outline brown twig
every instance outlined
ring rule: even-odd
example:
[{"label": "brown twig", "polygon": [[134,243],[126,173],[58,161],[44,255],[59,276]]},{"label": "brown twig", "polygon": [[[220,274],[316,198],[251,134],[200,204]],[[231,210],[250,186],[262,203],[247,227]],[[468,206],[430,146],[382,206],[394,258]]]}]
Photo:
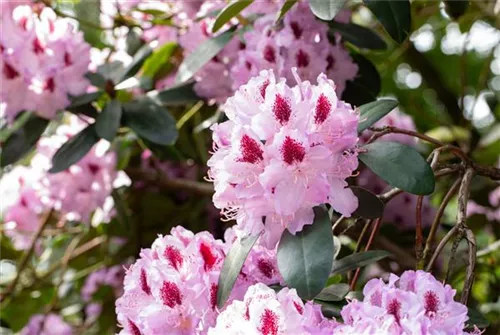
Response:
[{"label": "brown twig", "polygon": [[442,216],[449,202],[456,192],[460,184],[461,179],[459,177],[454,183],[447,193],[443,199],[441,204],[432,223],[426,242],[425,247],[423,252],[423,256],[418,265],[418,269],[423,269],[425,265],[426,260],[434,242],[435,235],[439,226]]},{"label": "brown twig", "polygon": [[53,213],[53,209],[50,209],[43,217],[30,245],[28,249],[22,258],[20,262],[17,270],[17,274],[14,279],[11,283],[6,289],[0,300],[3,301],[2,302],[14,292],[22,273],[27,265],[30,258],[33,253],[36,246],[37,241],[48,224],[51,218]]},{"label": "brown twig", "polygon": [[[367,243],[364,250],[365,252],[369,250],[374,241],[376,235],[378,231],[382,221],[382,217],[380,218],[379,218],[374,221],[373,228]],[[352,280],[350,285],[351,289],[351,290],[355,290],[356,284],[360,274],[360,268],[357,268],[357,269]]]},{"label": "brown twig", "polygon": [[204,182],[192,181],[192,180],[177,178],[168,178],[157,173],[150,173],[137,169],[130,168],[125,170],[131,179],[136,180],[141,180],[157,185],[162,188],[174,190],[185,190],[196,194],[205,195],[212,195],[214,192],[214,188],[212,184]]}]

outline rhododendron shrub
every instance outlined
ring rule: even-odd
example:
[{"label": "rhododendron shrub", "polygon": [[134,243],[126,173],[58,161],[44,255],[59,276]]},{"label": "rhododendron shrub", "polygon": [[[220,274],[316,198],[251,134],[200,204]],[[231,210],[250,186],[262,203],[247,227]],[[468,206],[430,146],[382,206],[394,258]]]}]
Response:
[{"label": "rhododendron shrub", "polygon": [[96,0],[89,1],[9,0],[0,1],[0,334],[244,335],[336,335],[432,335],[499,334],[500,312],[498,308],[499,184],[499,6],[495,1],[305,0]]}]

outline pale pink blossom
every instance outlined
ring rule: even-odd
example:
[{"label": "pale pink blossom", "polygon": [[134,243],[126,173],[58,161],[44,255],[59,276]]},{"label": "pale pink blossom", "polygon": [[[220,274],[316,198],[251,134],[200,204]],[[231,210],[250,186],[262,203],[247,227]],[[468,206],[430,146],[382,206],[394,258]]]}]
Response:
[{"label": "pale pink blossom", "polygon": [[71,326],[66,323],[61,316],[51,313],[46,315],[38,314],[31,317],[28,323],[20,332],[21,335],[72,335],[73,333]]}]

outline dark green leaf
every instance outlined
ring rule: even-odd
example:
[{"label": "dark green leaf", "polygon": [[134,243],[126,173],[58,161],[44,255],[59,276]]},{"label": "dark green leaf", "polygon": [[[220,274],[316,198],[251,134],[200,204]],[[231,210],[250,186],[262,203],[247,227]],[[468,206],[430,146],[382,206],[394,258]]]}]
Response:
[{"label": "dark green leaf", "polygon": [[203,42],[200,46],[184,59],[183,63],[180,66],[176,78],[176,83],[182,83],[192,78],[194,74],[222,50],[227,43],[233,38],[234,30],[230,30],[221,34],[216,37]]},{"label": "dark green leaf", "polygon": [[111,142],[114,138],[119,127],[122,114],[122,106],[120,102],[116,100],[112,100],[107,103],[102,112],[98,114],[95,124],[95,129],[98,136]]},{"label": "dark green leaf", "polygon": [[72,97],[70,98],[71,102],[71,104],[65,109],[70,110],[76,108],[74,107],[79,107],[85,105],[86,105],[99,99],[103,93],[102,91],[95,91],[97,92],[88,93],[78,96]]},{"label": "dark green leaf", "polygon": [[479,328],[487,328],[490,324],[490,323],[482,313],[474,309],[470,308],[468,308],[468,315],[469,319],[467,322],[468,325],[471,325],[467,328],[473,328],[471,327],[476,326]]},{"label": "dark green leaf", "polygon": [[153,101],[149,99],[144,99],[129,103],[124,105],[124,111],[123,115],[124,119],[124,124],[136,132],[140,136],[145,138],[157,144],[168,145],[175,143],[178,135],[175,119],[171,116],[167,109],[157,104]]},{"label": "dark green leaf", "polygon": [[279,270],[288,286],[296,289],[299,296],[304,299],[310,300],[316,296],[323,289],[331,271],[332,263],[334,256],[334,249],[333,236],[331,230],[331,224],[326,209],[319,207],[314,207],[315,216],[314,224],[305,226],[302,231],[293,235],[287,230],[285,230],[279,243],[277,255],[278,266]]},{"label": "dark green leaf", "polygon": [[431,167],[421,155],[414,148],[400,143],[384,141],[377,141],[362,147],[366,152],[359,153],[359,159],[376,174],[393,187],[397,187],[409,193],[420,195],[426,195],[430,194],[434,191],[435,183],[434,174]]},{"label": "dark green leaf", "polygon": [[352,59],[358,66],[358,72],[355,79],[346,83],[346,87],[341,98],[357,107],[375,100],[380,91],[381,85],[381,78],[375,66],[368,60],[360,54],[351,54]]},{"label": "dark green leaf", "polygon": [[222,269],[219,277],[217,295],[217,307],[222,308],[229,297],[232,289],[247,257],[254,244],[259,238],[260,234],[255,235],[251,235],[235,242],[231,247],[224,261]]},{"label": "dark green leaf", "polygon": [[371,219],[380,218],[383,214],[385,205],[376,195],[369,191],[360,187],[354,186],[350,188],[358,199],[358,207],[353,214],[360,217]]},{"label": "dark green leaf", "polygon": [[360,48],[376,50],[383,50],[387,48],[386,44],[378,34],[371,30],[365,27],[352,23],[341,23],[333,20],[329,22],[330,30],[330,34],[337,32],[347,41]]},{"label": "dark green leaf", "polygon": [[315,299],[325,301],[340,301],[344,299],[347,294],[348,294],[350,289],[349,285],[345,284],[333,284],[323,289],[315,298]]},{"label": "dark green leaf", "polygon": [[3,167],[15,163],[31,150],[38,140],[48,125],[49,121],[32,114],[23,125],[11,134],[3,146],[0,158],[0,166]]},{"label": "dark green leaf", "polygon": [[382,24],[391,37],[398,43],[403,43],[410,33],[411,27],[411,8],[409,0],[365,0],[366,4]]},{"label": "dark green leaf", "polygon": [[277,15],[276,22],[278,22],[283,19],[284,15],[299,1],[297,0],[286,0]]},{"label": "dark green leaf", "polygon": [[170,58],[175,50],[177,49],[178,43],[172,42],[165,44],[161,47],[153,52],[146,60],[143,65],[142,70],[143,75],[150,78],[154,78],[160,70],[160,69],[166,65],[170,63]]},{"label": "dark green leaf", "polygon": [[222,10],[217,16],[212,29],[212,32],[215,33],[227,23],[234,17],[251,4],[254,0],[236,0],[231,2],[227,5]]},{"label": "dark green leaf", "polygon": [[137,51],[133,58],[131,63],[126,67],[120,75],[115,83],[119,83],[130,77],[134,76],[141,68],[145,60],[151,55],[153,51],[151,47],[147,44],[145,44]]},{"label": "dark green leaf", "polygon": [[344,6],[346,0],[309,0],[309,4],[311,9],[315,16],[323,20],[329,21],[334,19],[334,18],[338,13]]},{"label": "dark green leaf", "polygon": [[127,32],[126,43],[126,51],[129,55],[133,56],[144,44],[144,42],[140,37],[138,33],[133,29],[130,29],[128,33]]},{"label": "dark green leaf", "polygon": [[111,61],[113,62],[108,62],[101,65],[97,67],[97,73],[104,77],[106,81],[107,80],[111,80],[113,83],[118,84],[121,79],[122,78],[125,71],[124,64],[120,61]]},{"label": "dark green leaf", "polygon": [[91,83],[94,86],[100,88],[105,88],[106,83],[106,79],[102,74],[93,72],[87,72],[85,76]]},{"label": "dark green leaf", "polygon": [[360,121],[358,127],[358,134],[365,130],[371,126],[390,112],[397,107],[398,103],[396,100],[388,99],[381,99],[376,101],[365,104],[359,107],[360,117]]},{"label": "dark green leaf", "polygon": [[67,107],[66,110],[72,113],[77,115],[80,114],[85,115],[94,119],[98,116],[98,112],[96,108],[90,103],[87,104],[73,107]]},{"label": "dark green leaf", "polygon": [[120,190],[114,189],[111,194],[113,199],[114,205],[115,210],[116,208],[117,216],[118,220],[123,227],[130,233],[131,226],[129,220],[129,214],[127,210],[127,206],[122,196],[119,191]]},{"label": "dark green leaf", "polygon": [[318,300],[314,302],[316,302],[321,305],[321,310],[323,315],[327,318],[340,318],[341,316],[340,312],[341,312],[343,306],[339,303],[335,303],[323,301],[322,300]]},{"label": "dark green leaf", "polygon": [[149,92],[148,95],[160,103],[166,105],[184,105],[193,102],[199,101],[201,99],[196,94],[194,90],[194,82],[187,82],[189,83],[182,84],[166,89],[162,91],[157,91]]},{"label": "dark green leaf", "polygon": [[86,155],[93,146],[95,144],[100,140],[95,130],[95,125],[92,124],[88,126],[80,132],[69,139],[65,144],[61,146],[52,158],[52,166],[49,172],[54,173],[64,171],[77,162]]},{"label": "dark green leaf", "polygon": [[378,261],[392,255],[386,251],[376,250],[358,253],[354,253],[339,260],[334,260],[331,275],[344,274],[348,272],[367,265]]},{"label": "dark green leaf", "polygon": [[105,44],[103,40],[104,32],[100,27],[100,14],[101,0],[94,0],[92,1],[82,1],[75,3],[74,7],[74,11],[78,20],[82,20],[86,23],[91,23],[89,24],[80,24],[78,29],[83,32],[85,40],[91,45],[97,48],[102,49],[106,47],[106,42]]}]

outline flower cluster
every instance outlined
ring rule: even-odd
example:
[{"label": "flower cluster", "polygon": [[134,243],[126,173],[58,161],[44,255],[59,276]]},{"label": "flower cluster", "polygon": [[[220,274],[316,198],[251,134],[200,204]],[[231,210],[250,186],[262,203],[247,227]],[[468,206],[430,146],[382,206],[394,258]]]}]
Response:
[{"label": "flower cluster", "polygon": [[224,106],[229,121],[212,126],[215,152],[208,162],[210,179],[214,181],[215,189],[213,200],[216,207],[221,208],[228,219],[235,218],[242,229],[248,233],[256,233],[264,230],[264,243],[270,248],[274,247],[285,228],[294,234],[313,221],[313,207],[328,202],[336,211],[348,217],[357,207],[357,199],[347,185],[345,179],[351,176],[358,164],[356,146],[358,139],[357,135],[358,115],[351,106],[337,98],[334,83],[323,74],[317,77],[317,85],[312,85],[307,81],[303,82],[297,77],[298,85],[292,88],[288,86],[285,79],[276,79],[272,71],[262,71],[260,76],[253,78],[230,98]]},{"label": "flower cluster", "polygon": [[94,320],[101,313],[102,309],[101,303],[93,302],[93,297],[102,287],[108,287],[112,289],[115,297],[120,297],[123,293],[123,280],[125,273],[123,266],[120,265],[116,265],[112,267],[101,269],[91,274],[87,277],[81,291],[82,300],[88,304],[85,309],[86,318],[89,320]]},{"label": "flower cluster", "polygon": [[[416,215],[409,215],[407,210],[416,208],[418,197],[407,193],[392,198],[387,204],[384,210],[384,221],[394,223],[398,228],[405,229],[411,229],[415,227],[416,223]],[[373,127],[393,126],[402,129],[415,131],[416,127],[411,117],[395,109],[383,118],[375,123]],[[357,179],[357,184],[377,194],[380,194],[389,190],[389,186],[382,179],[378,177],[369,169],[363,169]],[[422,204],[422,225],[427,227],[431,225],[435,212],[428,197],[424,197]],[[415,138],[408,135],[391,133],[380,138],[379,141],[391,141],[400,143],[411,146],[416,146]],[[360,138],[361,142],[366,142],[374,133],[368,130],[363,132]]]},{"label": "flower cluster", "polygon": [[241,334],[276,335],[280,334],[323,335],[331,334],[338,325],[335,321],[326,319],[322,314],[320,306],[309,302],[304,304],[294,289],[284,288],[278,293],[263,284],[257,284],[250,287],[247,291],[243,301],[235,301],[226,308],[219,316],[215,327],[209,330],[208,335],[231,334]]},{"label": "flower cluster", "polygon": [[1,107],[0,114],[10,122],[22,111],[27,110],[34,111],[40,116],[47,119],[52,119],[58,111],[68,106],[70,102],[68,95],[76,96],[85,93],[89,83],[84,76],[88,69],[90,61],[90,47],[83,39],[82,32],[77,32],[74,26],[66,19],[57,19],[55,14],[50,8],[45,8],[38,14],[34,12],[30,6],[18,6],[9,10],[3,10],[0,19],[0,28],[2,32],[0,39],[0,56],[1,78],[2,84],[0,89]]},{"label": "flower cluster", "polygon": [[59,315],[54,314],[50,313],[52,314],[44,315],[38,314],[31,317],[27,325],[20,331],[20,335],[72,335],[73,333],[71,326],[66,323]]},{"label": "flower cluster", "polygon": [[444,285],[438,281],[429,273],[420,271],[406,271],[399,277],[391,273],[388,284],[380,279],[372,279],[365,286],[363,290],[364,297],[363,301],[354,300],[342,309],[341,314],[346,325],[341,327],[335,334],[396,334],[400,335],[433,334],[462,335],[468,319],[466,306],[454,301],[455,291],[448,285]]},{"label": "flower cluster", "polygon": [[[226,254],[230,246],[239,234],[231,229],[226,233],[227,243],[214,239],[212,235],[206,232],[194,234],[180,226],[172,229],[171,235],[161,236],[155,241],[150,249],[143,249],[138,260],[128,269],[124,282],[124,295],[117,300],[116,307],[119,322],[124,328],[120,334],[207,334],[209,327],[214,325],[219,312],[216,305],[218,277]],[[236,299],[242,299],[248,287],[256,283],[264,276],[270,284],[282,283],[282,280],[277,270],[275,252],[264,252],[258,245],[252,252],[236,283],[229,301]]]},{"label": "flower cluster", "polygon": [[76,164],[66,170],[56,174],[47,173],[51,166],[52,157],[59,147],[82,128],[83,124],[74,116],[68,124],[60,126],[54,135],[47,137],[42,137],[38,144],[38,150],[28,167],[19,166],[3,176],[0,182],[6,201],[2,207],[3,218],[6,223],[6,235],[11,237],[17,249],[26,249],[30,244],[33,233],[37,230],[42,212],[53,208],[61,213],[65,220],[88,222],[96,209],[101,211],[101,221],[108,221],[112,204],[111,194],[114,183],[118,180],[115,166],[116,162],[116,155],[112,152],[107,151],[109,146],[105,141],[100,142]]},{"label": "flower cluster", "polygon": [[[296,66],[300,75],[305,80],[314,80],[320,73],[324,73],[336,83],[339,95],[344,91],[346,81],[354,79],[358,68],[340,42],[340,37],[335,35],[336,43],[332,45],[328,39],[328,26],[316,20],[306,1],[301,1],[290,10],[285,17],[282,28],[277,30],[275,26],[275,13],[279,7],[275,0],[257,1],[243,11],[242,16],[257,14],[262,16],[255,21],[253,30],[247,32],[241,37],[235,37],[224,47],[222,51],[201,69],[196,75],[195,91],[202,97],[215,100],[221,103],[242,85],[248,82],[251,77],[256,76],[263,70],[273,69],[277,76],[293,79],[289,69]],[[188,55],[202,42],[215,36],[211,33],[211,28],[214,21],[212,17],[205,18],[208,13],[221,8],[225,5],[225,1],[212,1],[203,3],[197,15],[205,19],[195,22],[188,27],[188,31],[179,38],[180,44]],[[337,20],[346,21],[348,12],[344,12]],[[215,83],[214,77],[219,78]]]}]

